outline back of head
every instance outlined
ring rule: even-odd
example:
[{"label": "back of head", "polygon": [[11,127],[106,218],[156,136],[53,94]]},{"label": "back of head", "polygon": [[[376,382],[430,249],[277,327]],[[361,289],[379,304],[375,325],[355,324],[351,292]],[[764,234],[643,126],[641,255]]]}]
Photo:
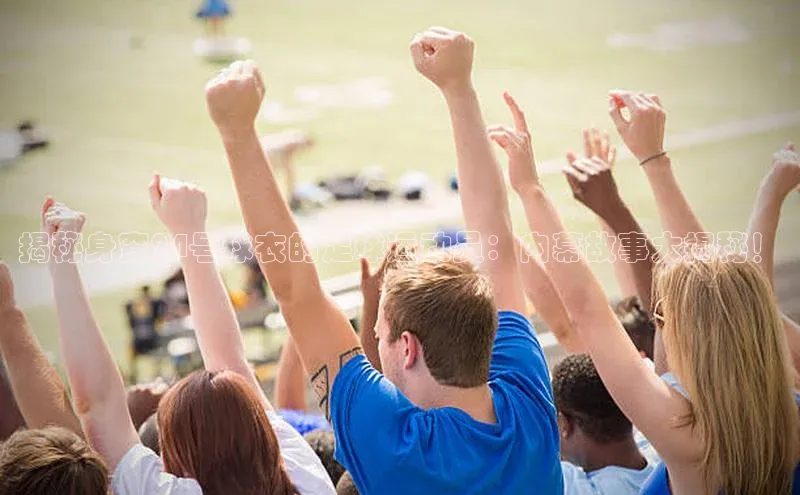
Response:
[{"label": "back of head", "polygon": [[608,443],[622,440],[632,435],[632,424],[615,403],[602,381],[590,357],[585,354],[568,355],[552,371],[552,386],[555,403],[558,411],[581,429],[584,434],[598,444]]},{"label": "back of head", "polygon": [[359,495],[359,493],[350,473],[346,471],[342,476],[339,481],[336,485],[336,489],[337,495]]},{"label": "back of head", "polygon": [[305,439],[320,459],[326,471],[330,477],[335,486],[345,471],[345,468],[334,458],[335,448],[335,438],[333,432],[325,430],[316,430],[303,435]]},{"label": "back of head", "polygon": [[653,350],[654,344],[655,326],[649,312],[642,305],[640,300],[635,296],[625,298],[613,305],[612,309],[624,328],[626,332],[638,350],[646,355],[644,356],[652,360],[654,355]]},{"label": "back of head", "polygon": [[700,463],[710,484],[717,485],[727,493],[748,494],[789,493],[798,451],[798,426],[797,409],[792,392],[793,376],[781,320],[768,280],[756,264],[740,256],[722,255],[709,248],[660,262],[654,280],[655,317],[662,330],[667,358],[671,368],[687,390],[692,407],[691,413],[678,424],[694,426],[702,443],[703,455]]},{"label": "back of head", "polygon": [[401,260],[386,274],[383,294],[383,312],[390,329],[390,341],[396,341],[405,330],[419,338],[426,364],[433,378],[440,384],[465,388],[479,386],[487,381],[492,347],[497,327],[497,314],[489,281],[463,253],[436,251],[419,260],[413,259]]},{"label": "back of head", "polygon": [[148,448],[160,456],[159,430],[158,425],[157,413],[154,413],[141,425],[138,432],[140,440],[144,446]]},{"label": "back of head", "polygon": [[159,406],[158,417],[161,451],[166,470],[174,475],[193,478],[198,481],[206,495],[272,494],[281,495],[297,493],[284,469],[278,444],[257,391],[242,377],[230,371],[213,372],[198,371],[182,379],[167,392]]},{"label": "back of head", "polygon": [[71,431],[56,426],[35,430],[19,430],[8,438],[0,447],[0,495],[48,495],[56,493],[63,495],[105,495],[108,489],[109,473],[101,458],[79,437]]}]

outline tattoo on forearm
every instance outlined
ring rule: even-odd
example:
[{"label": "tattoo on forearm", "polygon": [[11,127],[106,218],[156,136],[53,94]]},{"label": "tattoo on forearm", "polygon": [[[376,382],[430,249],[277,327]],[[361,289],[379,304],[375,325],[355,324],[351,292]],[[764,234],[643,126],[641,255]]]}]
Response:
[{"label": "tattoo on forearm", "polygon": [[351,359],[359,354],[363,354],[363,350],[361,346],[357,346],[339,355],[339,365],[340,369]]},{"label": "tattoo on forearm", "polygon": [[329,374],[328,365],[323,365],[311,378],[311,382],[319,401],[318,405],[329,422],[330,420],[329,397],[330,391]]}]

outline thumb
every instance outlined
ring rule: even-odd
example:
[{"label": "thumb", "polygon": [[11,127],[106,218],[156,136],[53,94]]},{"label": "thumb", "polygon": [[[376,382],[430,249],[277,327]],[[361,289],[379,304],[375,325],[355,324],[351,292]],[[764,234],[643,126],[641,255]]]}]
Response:
[{"label": "thumb", "polygon": [[363,281],[367,280],[370,276],[370,268],[368,260],[364,257],[360,257],[361,271],[361,277],[362,281]]},{"label": "thumb", "polygon": [[510,145],[510,140],[508,135],[502,132],[493,132],[489,134],[489,138],[506,151]]},{"label": "thumb", "polygon": [[567,162],[571,165],[575,162],[577,158],[575,154],[576,153],[569,151],[571,152],[567,152],[566,156]]},{"label": "thumb", "polygon": [[618,132],[618,133],[622,134],[625,130],[629,124],[622,115],[620,106],[615,98],[609,98],[609,114]]},{"label": "thumb", "polygon": [[796,147],[793,142],[788,142],[786,148],[787,149],[790,151],[797,152]]},{"label": "thumb", "polygon": [[158,173],[154,173],[153,177],[148,187],[149,198],[152,209],[156,210],[159,205],[161,197],[160,182],[160,176]]}]

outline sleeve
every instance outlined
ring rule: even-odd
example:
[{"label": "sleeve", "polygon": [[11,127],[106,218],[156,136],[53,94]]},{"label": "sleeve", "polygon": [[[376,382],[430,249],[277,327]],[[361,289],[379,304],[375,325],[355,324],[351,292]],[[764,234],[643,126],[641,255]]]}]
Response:
[{"label": "sleeve", "polygon": [[532,387],[550,391],[550,380],[549,373],[543,350],[530,321],[519,313],[508,311],[500,311],[498,317],[498,328],[493,347],[490,368],[490,380],[498,380],[515,381],[517,386],[527,389]]},{"label": "sleeve", "polygon": [[381,479],[387,471],[392,469],[393,462],[386,462],[390,459],[396,462],[424,441],[421,425],[413,419],[421,410],[412,404],[393,384],[371,366],[364,355],[359,355],[347,362],[337,375],[332,388],[330,401],[332,422],[336,441],[335,457],[350,473],[356,485],[363,493],[372,493],[374,482]]},{"label": "sleeve", "polygon": [[267,415],[277,438],[285,468],[291,480],[302,495],[335,495],[335,489],[329,476],[319,458],[300,434],[290,425],[270,410]]},{"label": "sleeve", "polygon": [[113,474],[112,481],[112,490],[115,495],[202,495],[202,489],[196,480],[188,478],[179,478],[165,472],[160,457],[151,450],[137,443],[126,453],[118,464]]}]

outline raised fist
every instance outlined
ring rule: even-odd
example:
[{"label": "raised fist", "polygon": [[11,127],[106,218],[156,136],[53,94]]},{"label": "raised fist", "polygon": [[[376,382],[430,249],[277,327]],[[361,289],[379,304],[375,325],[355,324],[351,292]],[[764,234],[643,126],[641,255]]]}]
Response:
[{"label": "raised fist", "polygon": [[148,188],[151,206],[161,222],[165,225],[172,235],[178,235],[183,234],[191,236],[198,232],[204,232],[207,209],[207,200],[204,192],[194,185],[177,180],[161,177],[155,174]]},{"label": "raised fist", "polygon": [[515,129],[502,125],[491,126],[487,129],[488,137],[502,148],[508,156],[509,164],[509,178],[513,189],[518,193],[522,192],[526,187],[539,185],[539,178],[536,170],[530,134],[524,114],[514,99],[508,93],[504,93],[504,99],[512,114]]},{"label": "raised fist", "polygon": [[256,117],[259,111],[265,91],[265,87],[258,68],[252,60],[234,62],[208,83],[205,88],[207,105],[212,119],[222,134],[234,134],[253,130]]},{"label": "raised fist", "polygon": [[61,203],[56,202],[48,197],[41,208],[42,230],[47,233],[50,242],[51,252],[51,261],[58,262],[71,262],[74,246],[78,239],[86,219],[84,214],[76,211]]},{"label": "raised fist", "polygon": [[433,27],[422,33],[418,33],[413,39],[410,46],[412,58],[416,69],[424,76],[430,80],[444,92],[471,86],[471,74],[474,46],[472,41],[466,34],[439,27]]},{"label": "raised fist", "polygon": [[[640,162],[656,156],[664,151],[663,147],[666,115],[657,96],[644,94],[640,92],[620,91],[611,91],[609,95],[609,113],[622,140],[633,154]],[[621,113],[621,108],[627,108],[630,115],[628,120]]]},{"label": "raised fist", "polygon": [[773,157],[772,166],[765,180],[777,194],[784,196],[788,195],[791,191],[800,187],[800,155],[793,144],[789,143],[786,147],[774,153]]}]

